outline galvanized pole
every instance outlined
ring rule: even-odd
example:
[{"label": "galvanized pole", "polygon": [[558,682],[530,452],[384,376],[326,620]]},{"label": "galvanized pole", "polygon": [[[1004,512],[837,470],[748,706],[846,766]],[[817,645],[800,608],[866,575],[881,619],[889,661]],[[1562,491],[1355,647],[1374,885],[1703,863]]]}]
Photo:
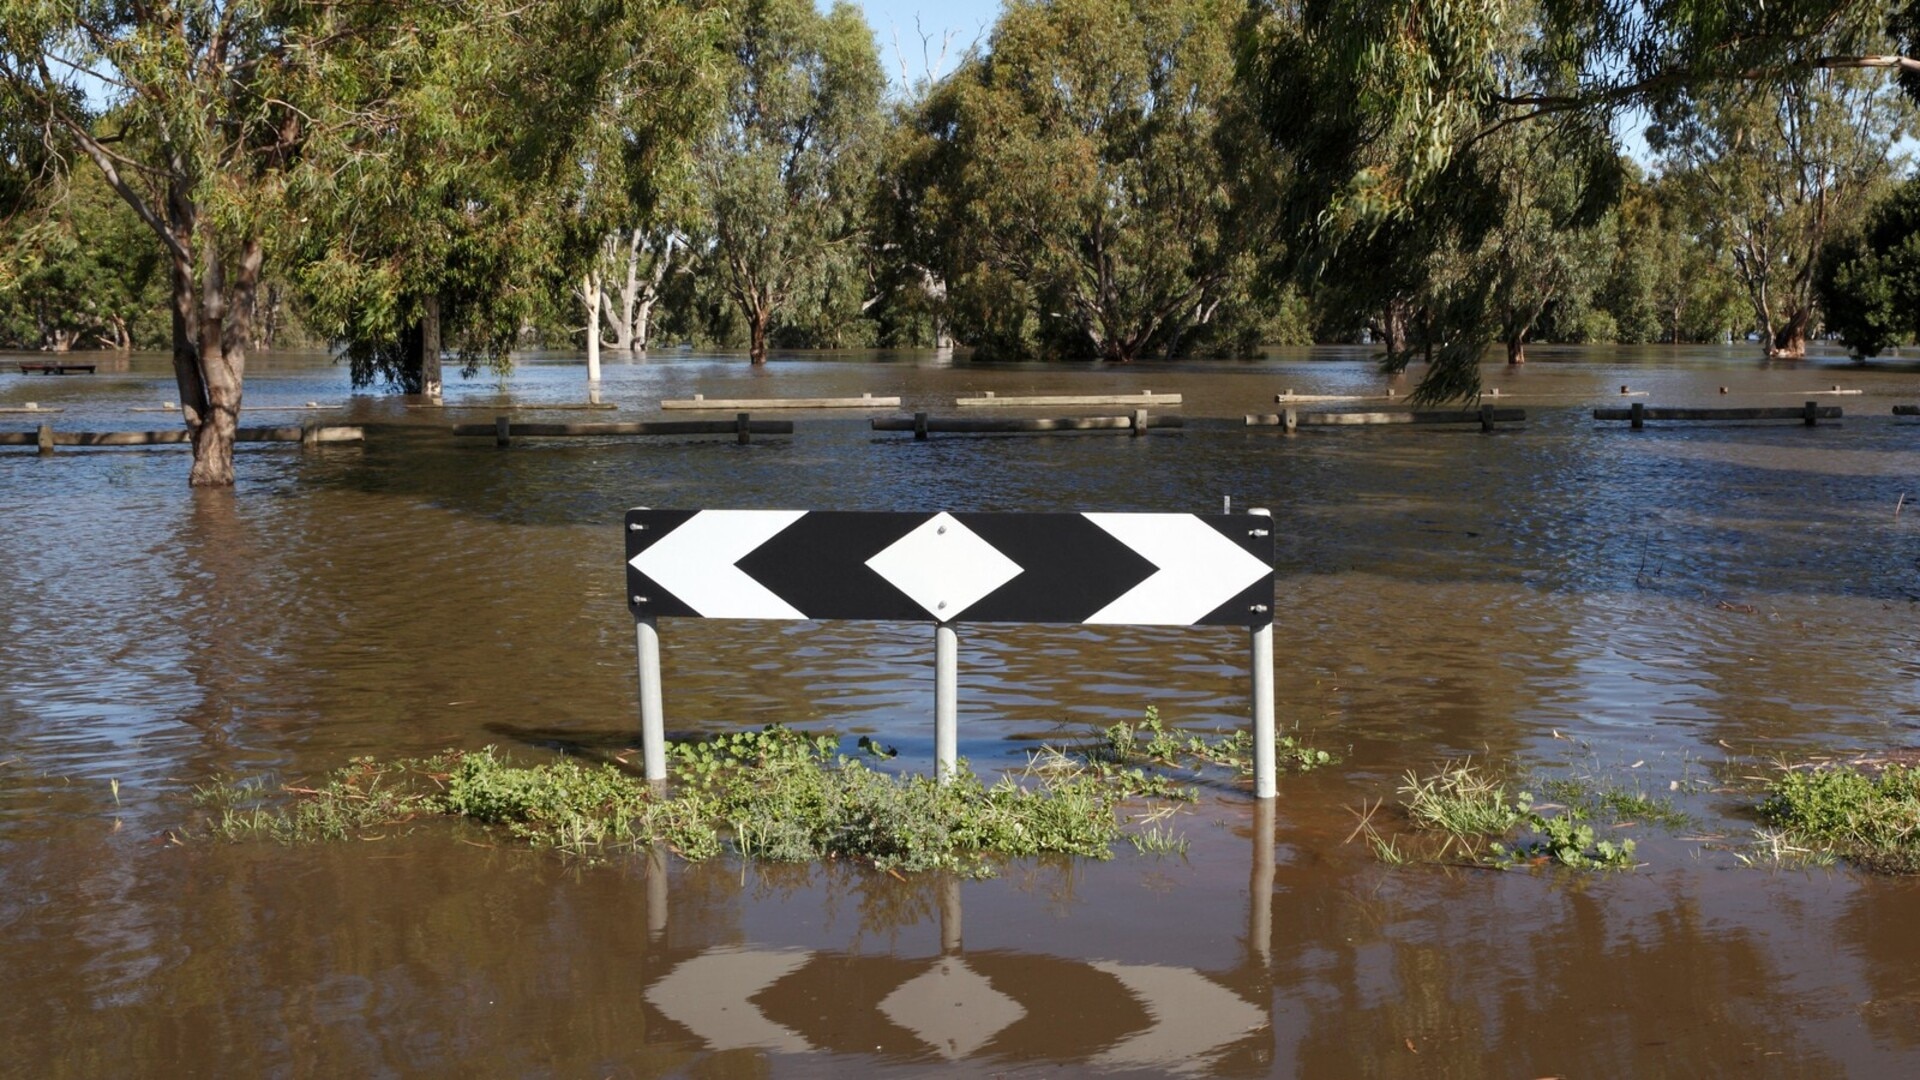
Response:
[{"label": "galvanized pole", "polygon": [[[1250,654],[1254,750],[1255,792],[1258,799],[1268,799],[1277,796],[1274,702],[1274,660],[1272,619],[1268,619],[1250,632],[1251,647]],[[1271,513],[1263,509],[1253,509],[1250,513],[1271,519]]]},{"label": "galvanized pole", "polygon": [[635,619],[642,746],[642,753],[646,780],[662,783],[666,777],[663,704],[659,640],[656,619],[651,615],[637,615]]},{"label": "galvanized pole", "polygon": [[936,723],[936,777],[942,784],[950,780],[957,770],[957,634],[950,624],[940,622],[936,627],[935,719]]}]

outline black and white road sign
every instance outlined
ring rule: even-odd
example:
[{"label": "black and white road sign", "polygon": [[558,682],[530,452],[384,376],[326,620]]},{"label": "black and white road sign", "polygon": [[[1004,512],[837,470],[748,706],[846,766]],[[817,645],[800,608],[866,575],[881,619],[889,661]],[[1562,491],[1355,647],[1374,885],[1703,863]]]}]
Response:
[{"label": "black and white road sign", "polygon": [[635,615],[735,618],[1263,626],[1270,622],[1274,595],[1272,518],[1251,514],[1109,513],[934,513],[740,510],[635,510],[626,513],[629,601]]}]

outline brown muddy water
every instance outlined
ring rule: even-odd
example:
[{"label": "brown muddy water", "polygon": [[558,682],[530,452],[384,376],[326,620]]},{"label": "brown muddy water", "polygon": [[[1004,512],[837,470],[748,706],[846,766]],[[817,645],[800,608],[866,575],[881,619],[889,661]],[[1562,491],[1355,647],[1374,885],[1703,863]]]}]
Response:
[{"label": "brown muddy water", "polygon": [[[1281,392],[1371,395],[1386,387],[1359,352],[1320,351],[1178,368],[978,367],[914,353],[807,357],[752,371],[741,360],[677,353],[606,369],[607,414],[519,412],[528,419],[647,418],[662,398],[893,394],[940,414],[963,392],[1182,391],[1187,430],[1144,437],[876,437],[860,415],[804,413],[792,438],[526,441],[508,450],[443,434],[450,420],[488,421],[491,405],[582,400],[584,367],[566,358],[530,359],[508,380],[454,381],[443,413],[347,391],[344,371],[314,357],[265,357],[248,383],[251,423],[341,416],[377,425],[365,446],[242,449],[236,493],[189,493],[180,449],[0,453],[0,1075],[698,1075],[1111,1072],[1348,1076],[1911,1075],[1920,1065],[1920,891],[1909,881],[1743,867],[1755,776],[1775,757],[1920,744],[1920,425],[1889,410],[1920,399],[1920,373],[1825,360],[1768,368],[1739,350],[1538,351],[1527,368],[1486,373],[1530,418],[1511,430],[1311,429],[1292,439],[1237,426]],[[301,847],[177,840],[197,819],[192,788],[219,777],[296,784],[348,761],[498,744],[523,760],[630,750],[638,740],[631,621],[623,605],[621,514],[627,507],[1213,511],[1226,494],[1279,520],[1277,683],[1281,724],[1344,764],[1283,779],[1270,813],[1222,781],[1176,824],[1191,846],[1181,855],[1011,862],[991,881],[627,855],[587,866],[433,827],[375,840]],[[961,752],[983,773],[1019,766],[1036,746],[1084,741],[1153,704],[1169,722],[1207,732],[1246,722],[1243,631],[981,626],[961,633]],[[933,632],[920,624],[667,622],[662,627],[669,732],[687,734],[775,722],[899,745],[901,770],[931,767]],[[1632,828],[1644,867],[1615,875],[1384,866],[1350,836],[1359,805],[1392,797],[1402,772],[1469,755],[1532,778],[1586,776],[1677,801],[1691,825]],[[0,408],[36,401],[71,429],[168,428],[172,383],[158,358],[139,356],[87,377],[0,376]],[[1640,434],[1590,419],[1626,383],[1655,404],[1797,404],[1838,383],[1841,424],[1658,425]],[[343,404],[338,414],[269,411],[310,401]]]}]

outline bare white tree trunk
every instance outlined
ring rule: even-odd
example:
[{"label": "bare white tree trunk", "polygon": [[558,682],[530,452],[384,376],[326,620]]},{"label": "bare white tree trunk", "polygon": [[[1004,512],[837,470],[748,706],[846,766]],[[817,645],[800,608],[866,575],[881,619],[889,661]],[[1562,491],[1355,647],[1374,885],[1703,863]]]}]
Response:
[{"label": "bare white tree trunk", "polygon": [[586,347],[588,366],[588,378],[590,389],[597,388],[601,379],[600,350],[600,317],[602,293],[602,282],[599,268],[595,267],[583,276],[580,294],[587,314],[586,335]]}]

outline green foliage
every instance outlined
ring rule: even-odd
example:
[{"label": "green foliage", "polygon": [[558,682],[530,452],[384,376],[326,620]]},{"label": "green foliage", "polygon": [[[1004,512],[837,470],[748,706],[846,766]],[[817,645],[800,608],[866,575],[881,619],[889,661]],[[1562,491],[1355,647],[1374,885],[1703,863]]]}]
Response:
[{"label": "green foliage", "polygon": [[[1206,764],[1226,768],[1243,777],[1253,773],[1253,740],[1251,732],[1242,729],[1213,739],[1168,728],[1161,719],[1156,706],[1148,706],[1140,724],[1119,723],[1107,728],[1105,742],[1098,755],[1101,760],[1118,763],[1144,763],[1197,770]],[[1302,772],[1338,762],[1330,752],[1309,747],[1289,735],[1276,738],[1276,764]]]},{"label": "green foliage", "polygon": [[1836,332],[1857,358],[1867,358],[1920,337],[1920,177],[1906,181],[1873,207],[1859,230],[1830,241],[1822,252],[1816,275],[1816,286],[1828,328]]},{"label": "green foliage", "polygon": [[[531,845],[585,856],[624,846],[664,843],[689,860],[703,860],[730,850],[748,858],[776,861],[850,859],[885,869],[990,872],[989,856],[1020,857],[1053,853],[1105,859],[1124,834],[1119,807],[1138,797],[1179,797],[1161,780],[1125,770],[1094,768],[1057,754],[1040,756],[1022,775],[988,784],[964,768],[946,782],[878,773],[837,753],[835,740],[774,726],[671,747],[672,789],[662,792],[610,765],[586,765],[567,759],[535,767],[512,766],[491,750],[383,765],[361,758],[313,788],[289,787],[294,799],[282,808],[264,806],[260,792],[222,784],[203,789],[199,802],[218,815],[208,823],[211,836],[231,841],[257,836],[288,842],[339,839],[397,827],[426,816],[450,816],[500,830]],[[1179,840],[1157,823],[1140,842],[1144,851],[1182,850]]]},{"label": "green foliage", "polygon": [[[1456,848],[1473,862],[1496,866],[1551,864],[1571,869],[1631,869],[1634,865],[1634,840],[1599,840],[1584,807],[1566,807],[1553,814],[1547,806],[1536,807],[1531,793],[1522,790],[1509,796],[1505,779],[1469,760],[1444,765],[1425,778],[1409,771],[1399,789],[1408,818],[1416,828],[1444,833],[1441,856]],[[1398,863],[1406,858],[1392,841],[1383,841],[1365,814],[1361,829],[1384,860]],[[1508,836],[1518,828],[1527,829],[1527,835],[1516,841]]]},{"label": "green foliage", "polygon": [[1799,356],[1816,321],[1814,284],[1817,259],[1837,225],[1857,218],[1896,168],[1887,146],[1897,142],[1911,117],[1910,108],[1875,74],[1822,71],[1795,78],[1706,88],[1668,107],[1648,133],[1649,145],[1660,154],[1671,183],[1700,227],[1700,244],[1716,254],[1722,272],[1739,285],[1748,300],[1750,317],[1769,356]]},{"label": "green foliage", "polygon": [[967,61],[902,119],[879,213],[892,261],[935,279],[945,289],[940,307],[957,337],[986,356],[1094,358],[1117,361],[1201,351],[1243,352],[1280,307],[1257,278],[1254,254],[1271,241],[1267,207],[1278,175],[1233,92],[1231,51],[1237,6],[1220,0],[1031,0],[1008,5],[995,25],[990,52]]},{"label": "green foliage", "polygon": [[883,76],[871,32],[857,8],[840,0],[823,16],[810,0],[750,0],[733,9],[724,44],[731,58],[724,116],[694,151],[694,169],[703,220],[692,239],[706,283],[743,319],[753,362],[762,363],[776,334],[800,344],[836,344],[862,312],[869,284],[861,257],[866,227],[864,213],[880,141]]},{"label": "green foliage", "polygon": [[1920,873],[1920,770],[1894,765],[1874,776],[1850,766],[1787,769],[1767,787],[1767,797],[1757,809],[1762,820],[1778,828],[1782,835],[1773,839],[1773,847],[1841,858],[1867,869],[1889,873]]}]

